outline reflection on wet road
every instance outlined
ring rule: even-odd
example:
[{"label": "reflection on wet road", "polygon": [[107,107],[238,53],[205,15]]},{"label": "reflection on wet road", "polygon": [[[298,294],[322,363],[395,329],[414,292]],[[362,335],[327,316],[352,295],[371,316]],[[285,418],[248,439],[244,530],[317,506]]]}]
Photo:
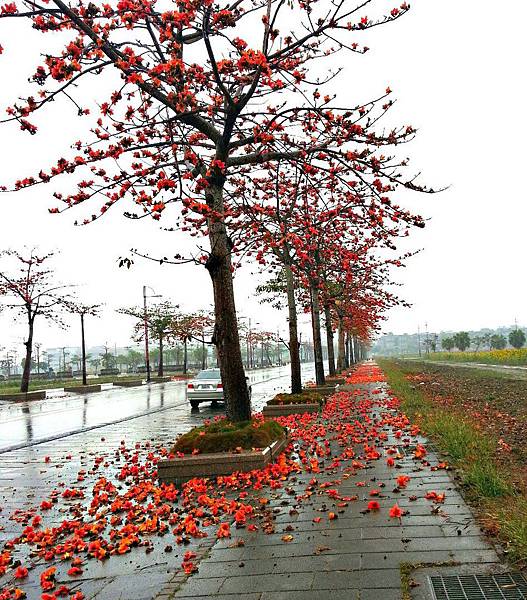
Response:
[{"label": "reflection on wet road", "polygon": [[[120,490],[123,484],[116,476],[123,464],[120,449],[138,447],[147,443],[170,448],[178,435],[222,412],[222,407],[214,409],[207,403],[193,413],[185,400],[185,382],[171,382],[138,388],[112,389],[85,396],[62,395],[55,393],[53,398],[22,404],[0,405],[0,464],[0,549],[7,540],[19,537],[25,526],[11,517],[18,511],[32,511],[53,493],[62,491],[64,487],[81,490],[87,496],[80,502],[87,506],[91,503],[93,486],[103,476],[107,476]],[[67,563],[60,561],[37,566],[23,586],[29,600],[40,600],[42,596],[38,573],[51,564],[57,567],[59,580],[66,580],[71,592],[81,588],[86,600],[151,600],[181,564],[183,551],[199,549],[202,540],[197,538],[188,545],[174,546],[172,554],[166,552],[167,538],[155,535],[151,539],[151,553],[145,553],[144,548],[135,548],[131,554],[108,561],[85,561],[82,578],[70,578],[65,575]],[[289,390],[289,369],[285,367],[250,372],[250,379],[253,386],[253,410],[259,410],[268,398],[280,391]],[[46,527],[59,527],[79,500],[69,502],[62,500],[44,514]],[[22,547],[13,557],[27,565],[33,561]],[[304,365],[304,382],[313,378],[313,365]],[[10,573],[2,579],[0,575],[0,589],[11,578]]]},{"label": "reflection on wet road", "polygon": [[[83,395],[66,394],[56,392],[47,400],[0,404],[0,452],[22,447],[121,422],[127,430],[133,427],[130,420],[167,410],[173,409],[173,419],[183,418],[187,429],[190,409],[185,396],[186,382],[179,381],[162,384],[153,384],[135,388],[120,388],[109,385],[103,387],[101,392]],[[248,373],[253,389],[253,410],[259,410],[267,400],[279,391],[287,391],[289,387],[289,367],[276,367]],[[303,368],[304,379],[310,379],[313,375],[313,364],[305,364]],[[206,404],[201,407],[200,413],[209,413],[212,409]],[[194,414],[198,425],[202,420],[198,414]]]}]

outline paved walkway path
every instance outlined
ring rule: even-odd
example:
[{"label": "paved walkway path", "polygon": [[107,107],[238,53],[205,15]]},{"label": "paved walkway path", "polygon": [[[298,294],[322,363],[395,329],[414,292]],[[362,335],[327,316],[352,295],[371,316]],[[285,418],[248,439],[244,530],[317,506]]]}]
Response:
[{"label": "paved walkway path", "polygon": [[[279,490],[265,496],[270,500],[260,512],[258,530],[250,532],[245,529],[234,530],[231,538],[218,540],[207,558],[200,563],[199,570],[184,583],[179,575],[157,598],[182,600],[207,597],[217,600],[399,600],[401,596],[401,563],[459,564],[485,571],[497,569],[499,560],[494,550],[482,537],[471,513],[437,455],[426,447],[426,441],[402,419],[395,403],[388,397],[385,383],[361,383],[378,375],[372,367],[361,367],[354,378],[360,383],[344,387],[345,392],[334,397],[326,406],[323,416],[314,422],[295,423],[305,431],[296,441],[297,453],[319,452],[318,472],[302,472],[288,478]],[[395,504],[402,510],[402,518],[390,517],[390,510]],[[428,599],[428,590],[424,584],[415,593]],[[317,437],[305,433],[309,427],[319,428]]]}]

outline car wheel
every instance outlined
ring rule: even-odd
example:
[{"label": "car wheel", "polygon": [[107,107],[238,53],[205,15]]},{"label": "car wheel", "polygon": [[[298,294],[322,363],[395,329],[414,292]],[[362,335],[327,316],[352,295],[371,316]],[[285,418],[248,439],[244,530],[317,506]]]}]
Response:
[{"label": "car wheel", "polygon": [[199,410],[199,401],[195,400],[190,400],[191,408],[194,410]]}]

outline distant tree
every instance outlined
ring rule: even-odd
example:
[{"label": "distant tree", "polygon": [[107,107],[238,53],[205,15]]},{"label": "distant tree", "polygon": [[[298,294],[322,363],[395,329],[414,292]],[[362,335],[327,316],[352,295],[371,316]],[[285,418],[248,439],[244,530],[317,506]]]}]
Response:
[{"label": "distant tree", "polygon": [[507,340],[506,340],[505,336],[504,336],[500,334],[493,334],[490,338],[490,345],[492,349],[495,349],[500,350],[505,348],[507,344]]},{"label": "distant tree", "polygon": [[106,369],[114,368],[116,365],[116,357],[109,351],[109,347],[108,346],[104,346],[105,351],[104,353],[99,355],[103,366]]},{"label": "distant tree", "polygon": [[95,373],[97,376],[99,368],[101,364],[101,358],[99,357],[94,357],[89,360],[90,365],[95,368]]},{"label": "distant tree", "polygon": [[86,363],[87,359],[86,354],[85,329],[85,319],[87,316],[91,316],[95,317],[99,315],[101,304],[96,304],[90,305],[72,301],[68,301],[67,304],[68,310],[72,313],[78,315],[80,318],[81,332],[81,357],[76,357],[82,373],[82,381],[83,385],[87,385],[87,372]]},{"label": "distant tree", "polygon": [[525,333],[521,329],[516,329],[512,331],[508,335],[509,342],[513,347],[517,349],[521,348],[525,345],[526,339]]},{"label": "distant tree", "polygon": [[490,351],[491,347],[491,339],[492,335],[490,332],[486,332],[481,336],[482,342],[482,344],[488,348]]},{"label": "distant tree", "polygon": [[27,339],[24,343],[26,349],[26,353],[20,391],[27,392],[29,388],[30,372],[32,361],[34,328],[37,317],[41,317],[65,328],[61,315],[65,308],[65,302],[69,297],[70,286],[56,283],[54,271],[47,266],[54,253],[40,255],[33,249],[22,253],[10,250],[6,250],[0,253],[0,299],[4,298],[3,308],[13,310],[15,314],[27,322]]},{"label": "distant tree", "polygon": [[485,343],[485,339],[484,336],[478,335],[477,335],[472,338],[472,345],[474,349],[475,352],[478,352],[481,346]]},{"label": "distant tree", "polygon": [[425,348],[428,352],[432,352],[434,353],[437,351],[438,335],[434,333],[430,333],[425,339]]},{"label": "distant tree", "polygon": [[174,338],[174,323],[178,314],[178,306],[166,301],[150,306],[146,315],[143,307],[132,307],[119,309],[118,312],[132,317],[136,319],[134,327],[133,337],[135,341],[140,341],[144,339],[145,331],[145,316],[149,335],[155,338],[158,342],[159,347],[158,370],[158,376],[163,376],[164,372],[164,343]]},{"label": "distant tree", "polygon": [[135,372],[138,366],[144,359],[142,353],[136,350],[129,349],[126,357],[126,363],[129,369]]},{"label": "distant tree", "polygon": [[187,374],[188,358],[188,343],[192,340],[201,342],[202,346],[202,367],[204,363],[205,351],[205,337],[207,331],[212,332],[214,322],[211,315],[206,312],[200,311],[200,312],[188,314],[181,314],[177,315],[173,323],[173,331],[175,336],[182,341],[184,354],[183,361],[183,373]]},{"label": "distant tree", "polygon": [[444,338],[441,340],[441,344],[442,348],[448,352],[452,351],[452,350],[455,346],[455,344],[453,338],[449,337],[448,338]]},{"label": "distant tree", "polygon": [[466,332],[457,332],[453,337],[454,345],[462,352],[466,350],[470,345],[471,340],[469,334]]}]

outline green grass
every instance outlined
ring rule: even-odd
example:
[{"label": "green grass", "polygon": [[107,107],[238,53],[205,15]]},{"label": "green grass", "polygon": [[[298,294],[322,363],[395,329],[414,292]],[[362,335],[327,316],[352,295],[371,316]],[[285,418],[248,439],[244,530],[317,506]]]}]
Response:
[{"label": "green grass", "polygon": [[[70,379],[52,380],[30,380],[29,387],[29,391],[49,389],[58,389],[70,386],[81,385],[83,380],[76,378],[68,378]],[[110,383],[116,380],[122,381],[142,379],[145,376],[142,374],[121,377],[116,375],[100,377],[88,377],[87,384],[97,384]],[[0,395],[5,394],[12,394],[20,392],[20,382],[15,382],[11,381],[7,382],[0,382]]]},{"label": "green grass", "polygon": [[524,567],[526,563],[527,551],[527,520],[525,516],[527,513],[527,499],[516,497],[510,501],[507,505],[499,507],[496,511],[496,517],[500,524],[503,538],[508,540],[507,547],[508,554],[511,561],[517,563],[520,567]]},{"label": "green grass", "polygon": [[211,424],[195,428],[178,438],[171,452],[175,455],[178,451],[189,455],[196,449],[200,453],[223,452],[235,451],[240,448],[246,450],[257,448],[265,448],[273,442],[284,435],[284,428],[273,420],[265,421],[246,421],[234,423],[223,419]]},{"label": "green grass", "polygon": [[303,404],[304,403],[323,403],[324,398],[322,394],[314,391],[305,391],[299,394],[281,393],[276,395],[273,399],[268,402],[269,405]]},{"label": "green grass", "polygon": [[483,431],[479,431],[474,421],[454,406],[446,406],[430,400],[417,385],[405,378],[405,374],[418,372],[414,364],[382,359],[378,361],[385,374],[389,385],[395,395],[400,399],[402,410],[414,421],[418,422],[424,433],[432,439],[441,452],[447,454],[449,462],[456,470],[468,501],[477,508],[484,522],[497,528],[499,538],[507,548],[510,558],[520,566],[527,565],[527,498],[515,489],[513,469],[499,463],[494,451],[497,441]]},{"label": "green grass", "polygon": [[379,364],[383,370],[393,392],[401,401],[403,411],[413,420],[417,420],[425,433],[432,438],[442,452],[448,455],[451,463],[459,469],[461,480],[469,493],[476,498],[493,498],[511,494],[512,486],[507,483],[506,478],[494,463],[493,449],[498,442],[481,433],[470,419],[455,411],[446,412],[444,407],[431,402],[416,385],[406,379],[403,366],[394,361],[380,360]]}]

